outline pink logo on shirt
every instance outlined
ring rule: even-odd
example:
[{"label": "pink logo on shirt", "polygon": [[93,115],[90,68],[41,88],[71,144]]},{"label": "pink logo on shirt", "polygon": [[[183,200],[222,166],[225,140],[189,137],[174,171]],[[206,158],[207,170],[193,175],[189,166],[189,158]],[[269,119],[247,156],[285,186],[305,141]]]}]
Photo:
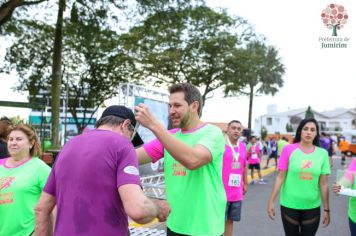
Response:
[{"label": "pink logo on shirt", "polygon": [[0,178],[0,190],[5,189],[9,187],[10,187],[11,183],[14,181],[15,177],[3,177],[5,178]]},{"label": "pink logo on shirt", "polygon": [[312,161],[303,160],[301,165],[301,169],[310,169],[312,165]]},{"label": "pink logo on shirt", "polygon": [[173,176],[186,176],[186,170],[185,166],[184,166],[178,162],[175,162],[172,167],[173,169]]}]

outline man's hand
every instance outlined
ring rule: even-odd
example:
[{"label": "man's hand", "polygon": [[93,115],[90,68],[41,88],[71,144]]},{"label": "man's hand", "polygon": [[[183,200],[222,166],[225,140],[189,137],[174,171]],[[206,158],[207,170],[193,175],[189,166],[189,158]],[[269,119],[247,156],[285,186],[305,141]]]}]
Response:
[{"label": "man's hand", "polygon": [[334,193],[339,193],[341,189],[341,185],[340,185],[335,182],[334,182],[332,186],[332,189]]},{"label": "man's hand", "polygon": [[157,123],[159,123],[155,117],[152,114],[147,106],[141,103],[139,105],[135,107],[136,112],[135,115],[136,120],[143,126],[151,130]]},{"label": "man's hand", "polygon": [[165,200],[156,200],[154,201],[157,206],[158,210],[158,214],[157,216],[160,222],[166,221],[168,216],[170,213],[171,209],[168,202]]},{"label": "man's hand", "polygon": [[243,187],[243,194],[244,196],[247,192],[248,188],[248,184],[245,183]]}]

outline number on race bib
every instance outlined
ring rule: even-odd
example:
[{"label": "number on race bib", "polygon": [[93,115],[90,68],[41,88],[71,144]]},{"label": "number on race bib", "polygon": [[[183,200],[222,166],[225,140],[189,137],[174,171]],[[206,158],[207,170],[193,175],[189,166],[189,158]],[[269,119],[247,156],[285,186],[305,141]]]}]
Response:
[{"label": "number on race bib", "polygon": [[241,183],[241,174],[230,174],[229,177],[229,181],[228,186],[233,187],[240,187]]}]

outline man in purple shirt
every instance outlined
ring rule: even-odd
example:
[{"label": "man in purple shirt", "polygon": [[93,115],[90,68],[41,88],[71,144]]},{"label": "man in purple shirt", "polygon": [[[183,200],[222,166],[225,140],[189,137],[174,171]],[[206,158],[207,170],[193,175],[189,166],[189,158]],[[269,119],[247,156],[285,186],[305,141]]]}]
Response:
[{"label": "man in purple shirt", "polygon": [[[57,208],[56,226],[55,224],[54,235],[83,235],[87,236],[96,235],[128,235],[128,216],[138,223],[148,223],[156,217],[163,222],[169,214],[170,209],[166,201],[150,201],[143,193],[141,188],[138,167],[138,160],[133,146],[130,141],[130,137],[135,134],[134,129],[136,122],[133,112],[124,106],[110,106],[103,113],[101,118],[97,121],[95,130],[88,131],[70,140],[63,148],[58,157],[35,210],[36,216],[36,235],[49,235],[51,231],[50,214],[56,204]],[[140,137],[136,134],[133,140],[134,145],[142,144]]]}]

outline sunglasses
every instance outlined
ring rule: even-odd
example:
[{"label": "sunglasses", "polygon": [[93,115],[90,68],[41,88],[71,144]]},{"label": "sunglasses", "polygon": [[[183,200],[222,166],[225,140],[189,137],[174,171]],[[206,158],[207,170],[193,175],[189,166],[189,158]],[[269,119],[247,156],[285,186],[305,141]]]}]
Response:
[{"label": "sunglasses", "polygon": [[133,131],[130,141],[132,141],[134,138],[140,126],[139,122],[136,122],[135,128],[131,123],[130,128],[130,130]]}]

